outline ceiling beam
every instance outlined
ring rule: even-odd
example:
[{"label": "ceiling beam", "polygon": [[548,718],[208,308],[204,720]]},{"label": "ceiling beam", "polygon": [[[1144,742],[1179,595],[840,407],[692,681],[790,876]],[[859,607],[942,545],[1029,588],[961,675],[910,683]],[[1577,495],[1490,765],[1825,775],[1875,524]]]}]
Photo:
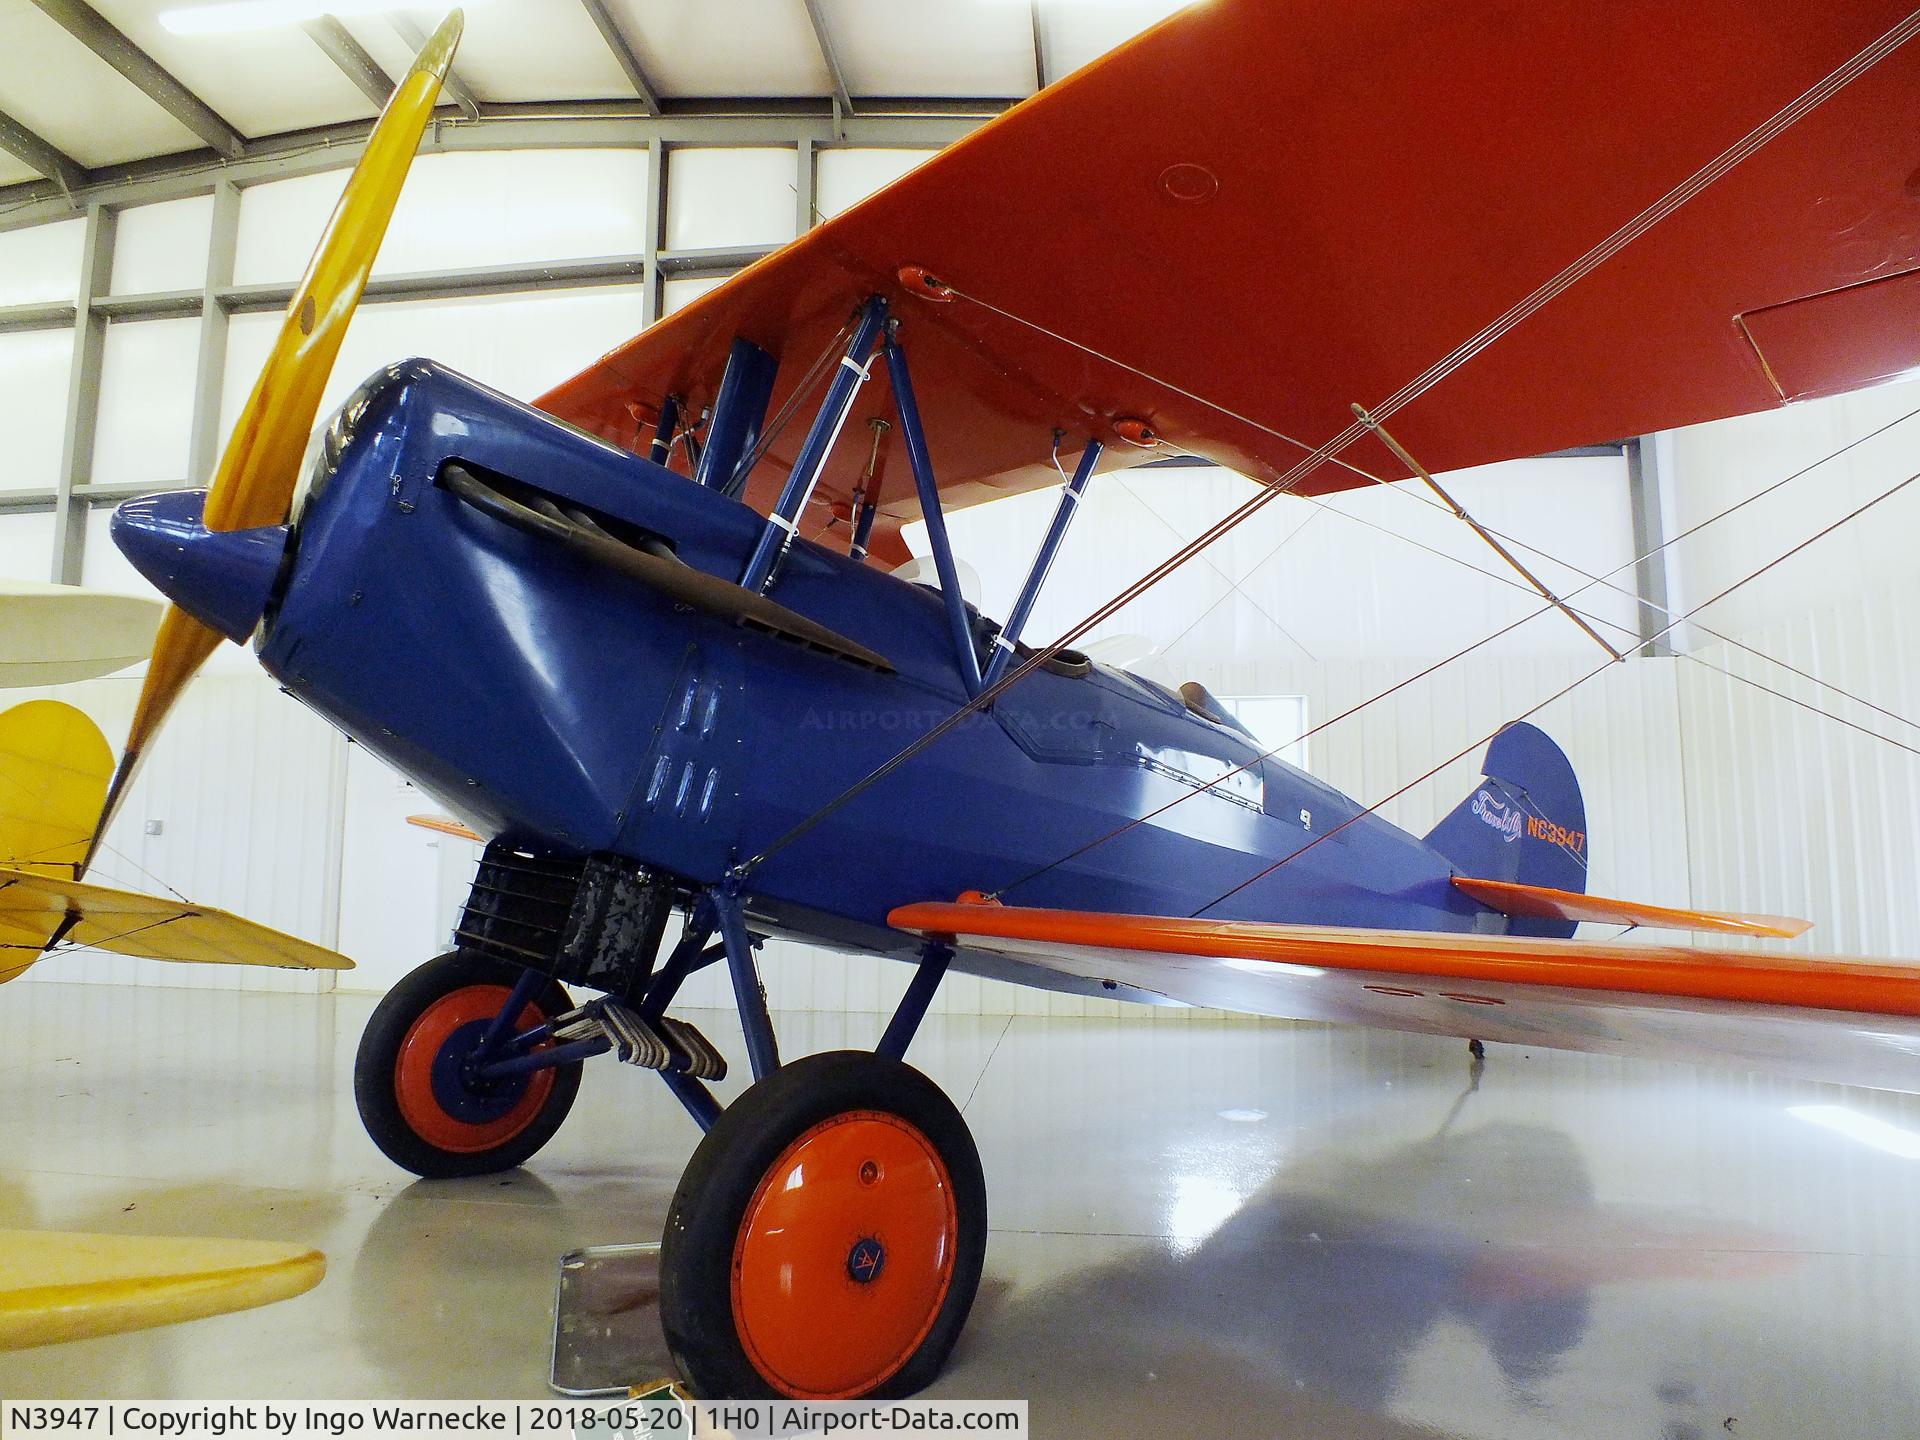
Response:
[{"label": "ceiling beam", "polygon": [[70,195],[84,186],[88,179],[87,170],[76,161],[5,113],[0,113],[0,149],[9,153],[42,175],[56,182]]},{"label": "ceiling beam", "polygon": [[620,65],[632,87],[643,103],[648,114],[656,116],[662,113],[659,96],[641,65],[633,48],[603,0],[582,0],[582,4],[598,29],[605,43]]},{"label": "ceiling beam", "polygon": [[109,65],[220,156],[230,160],[239,158],[245,149],[244,138],[215,111],[82,0],[33,0],[37,7]]},{"label": "ceiling beam", "polygon": [[[422,153],[513,150],[636,149],[650,144],[735,146],[794,145],[804,137],[820,148],[849,144],[887,148],[936,148],[957,140],[1015,103],[1005,98],[864,97],[859,115],[835,117],[834,102],[824,97],[779,97],[742,100],[667,100],[665,115],[649,116],[639,98],[577,102],[483,102],[479,122],[430,127],[422,142]],[[362,119],[260,137],[249,142],[245,157],[218,167],[205,149],[91,169],[85,198],[118,207],[211,193],[221,175],[241,186],[352,166],[374,122]],[[0,186],[0,232],[72,216],[73,203],[54,181],[36,179]]]},{"label": "ceiling beam", "polygon": [[854,109],[840,60],[825,19],[820,0],[805,0],[806,6],[818,47],[830,73],[835,103],[840,113],[851,116]]},{"label": "ceiling beam", "polygon": [[[481,117],[478,97],[451,66],[443,79],[442,88],[443,94],[457,104],[469,121],[476,121]],[[391,29],[417,54],[426,47],[428,35],[402,12],[395,12],[387,16]]]},{"label": "ceiling beam", "polygon": [[314,43],[377,109],[383,108],[394,92],[394,81],[334,15],[326,14],[301,22],[301,27]]}]

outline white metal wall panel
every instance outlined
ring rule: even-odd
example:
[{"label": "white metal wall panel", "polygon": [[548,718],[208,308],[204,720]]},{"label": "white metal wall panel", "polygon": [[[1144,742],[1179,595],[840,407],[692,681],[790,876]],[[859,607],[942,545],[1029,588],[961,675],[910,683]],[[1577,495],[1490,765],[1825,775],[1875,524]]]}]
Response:
[{"label": "white metal wall panel", "polygon": [[1856,520],[1847,515],[1920,471],[1920,380],[1674,432],[1674,473],[1668,484],[1681,530],[1699,525],[1744,500],[1772,491],[1675,545],[1672,554],[1693,604],[1701,604],[1825,530],[1838,527],[1720,602],[1705,606],[1701,621],[1736,636],[1915,575],[1913,535],[1920,532],[1920,482],[1878,503]]},{"label": "white metal wall panel", "polygon": [[[211,194],[127,208],[118,214],[110,286],[111,294],[120,295],[200,289],[205,281],[214,207]],[[73,261],[77,275],[78,256]]]},{"label": "white metal wall panel", "polygon": [[[566,260],[640,252],[645,246],[651,193],[646,149],[433,153],[416,158],[373,269],[377,276],[463,267]],[[234,277],[239,284],[290,282],[300,278],[346,182],[348,171],[330,171],[248,187],[242,194]],[[588,353],[574,352],[582,364]]]},{"label": "white metal wall panel", "polygon": [[186,484],[198,345],[201,320],[195,317],[113,322],[108,326],[104,344],[98,418],[91,479],[95,484],[147,484],[170,488]]},{"label": "white metal wall panel", "polygon": [[[1690,626],[1696,662],[1682,662],[1679,693],[1686,757],[1693,888],[1701,903],[1796,913],[1816,921],[1798,949],[1920,957],[1920,754],[1920,731],[1900,718],[1920,715],[1920,658],[1915,651],[1920,578],[1913,561],[1913,537],[1920,520],[1920,484],[1898,492],[1851,521],[1845,518],[1920,470],[1920,384],[1907,382],[1678,433],[1673,438],[1675,473],[1669,483],[1676,520],[1683,529],[1707,521],[1748,497],[1768,494],[1674,546],[1674,563],[1683,591],[1695,605],[1756,574],[1725,600],[1704,606],[1702,621],[1761,653],[1860,698],[1857,702]],[[1771,569],[1769,563],[1836,524],[1832,532]]]},{"label": "white metal wall panel", "polygon": [[74,331],[68,328],[0,334],[0,433],[5,433],[7,445],[5,465],[0,465],[0,491],[54,488],[59,477],[63,445],[63,423],[68,400]]},{"label": "white metal wall panel", "polygon": [[[49,511],[14,513],[0,513],[0,578],[45,582],[52,573],[54,515]],[[0,694],[0,702],[11,703],[11,694]]]},{"label": "white metal wall panel", "polygon": [[889,148],[850,148],[817,150],[815,158],[815,210],[819,219],[831,219],[908,173],[933,155],[936,151]]},{"label": "white metal wall panel", "polygon": [[0,232],[0,305],[73,301],[78,293],[85,234],[85,220],[74,219]]},{"label": "white metal wall panel", "polygon": [[785,243],[797,234],[797,209],[794,197],[798,152],[787,147],[750,147],[746,148],[686,148],[673,150],[667,157],[668,195],[664,233],[666,249],[678,250]]},{"label": "white metal wall panel", "polygon": [[[1695,892],[1730,907],[1791,911],[1816,921],[1796,948],[1920,958],[1920,889],[1914,865],[1920,850],[1920,768],[1920,731],[1724,645],[1701,649],[1699,658],[1886,736],[1878,739],[1698,664],[1683,663],[1680,692],[1688,761],[1687,788]],[[1913,617],[1920,600],[1920,582],[1908,581],[1767,626],[1749,637],[1755,647],[1902,716],[1920,712],[1920,668]]]}]

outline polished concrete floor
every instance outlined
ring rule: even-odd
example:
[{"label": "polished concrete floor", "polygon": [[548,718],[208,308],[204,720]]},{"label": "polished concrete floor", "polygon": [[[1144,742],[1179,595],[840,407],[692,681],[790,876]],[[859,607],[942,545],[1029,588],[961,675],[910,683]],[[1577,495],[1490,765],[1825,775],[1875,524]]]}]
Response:
[{"label": "polished concrete floor", "polygon": [[[1038,1436],[1211,1435],[1560,1437],[1912,1437],[1920,1429],[1920,1099],[1640,1063],[1498,1048],[1477,1069],[1457,1042],[1276,1024],[935,1017],[909,1056],[960,1100],[982,1148],[993,1206],[988,1272],[970,1328],[937,1394],[1031,1398]],[[23,984],[0,994],[8,1041],[0,1050],[0,1225],[286,1237],[325,1248],[332,1270],[318,1291],[276,1307],[166,1330],[0,1357],[0,1396],[542,1396],[557,1257],[580,1245],[654,1238],[697,1132],[650,1075],[597,1061],[562,1134],[526,1171],[472,1182],[408,1183],[361,1135],[349,1094],[353,1049],[371,1000]],[[872,1044],[879,1017],[781,1016],[786,1052]],[[726,1021],[700,1019],[728,1047]]]}]

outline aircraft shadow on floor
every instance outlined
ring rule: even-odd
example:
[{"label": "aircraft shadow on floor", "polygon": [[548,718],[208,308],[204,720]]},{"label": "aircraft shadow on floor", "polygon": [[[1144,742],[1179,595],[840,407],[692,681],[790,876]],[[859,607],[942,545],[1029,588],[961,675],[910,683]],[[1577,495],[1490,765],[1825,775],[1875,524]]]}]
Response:
[{"label": "aircraft shadow on floor", "polygon": [[[1160,1241],[1019,1295],[986,1292],[945,1391],[964,1393],[971,1361],[999,1371],[1005,1358],[1027,1355],[1037,1422],[1052,1410],[1079,1411],[1120,1389],[1128,1396],[1164,1394],[1171,1419],[1216,1407],[1222,1424],[1283,1415],[1316,1436],[1431,1434],[1396,1422],[1410,1365],[1436,1328],[1451,1324],[1468,1329],[1493,1360],[1508,1396],[1529,1410],[1587,1334],[1600,1287],[1627,1282],[1744,1279],[1779,1272],[1798,1260],[1779,1237],[1600,1201],[1579,1144],[1559,1129],[1501,1121],[1455,1131],[1452,1116],[1440,1133],[1369,1160],[1316,1165],[1311,1152],[1291,1158],[1277,1178],[1186,1254]],[[1690,1392],[1689,1381],[1663,1376],[1655,1395]]]}]

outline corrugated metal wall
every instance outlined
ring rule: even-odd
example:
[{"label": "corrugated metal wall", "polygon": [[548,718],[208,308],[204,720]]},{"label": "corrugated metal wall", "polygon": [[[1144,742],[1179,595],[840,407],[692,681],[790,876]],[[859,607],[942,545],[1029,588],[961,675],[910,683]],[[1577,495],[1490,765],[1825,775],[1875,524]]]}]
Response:
[{"label": "corrugated metal wall", "polygon": [[[1775,657],[1843,688],[1871,704],[1857,703],[1722,644],[1695,651],[1702,663],[1681,661],[1679,695],[1687,765],[1686,796],[1694,893],[1726,906],[1791,913],[1813,919],[1816,927],[1794,948],[1857,954],[1920,956],[1920,754],[1920,732],[1872,707],[1907,716],[1920,714],[1920,579],[1872,590],[1744,634],[1742,639]],[[1774,688],[1888,738],[1878,739],[1710,669],[1707,663]]]}]

